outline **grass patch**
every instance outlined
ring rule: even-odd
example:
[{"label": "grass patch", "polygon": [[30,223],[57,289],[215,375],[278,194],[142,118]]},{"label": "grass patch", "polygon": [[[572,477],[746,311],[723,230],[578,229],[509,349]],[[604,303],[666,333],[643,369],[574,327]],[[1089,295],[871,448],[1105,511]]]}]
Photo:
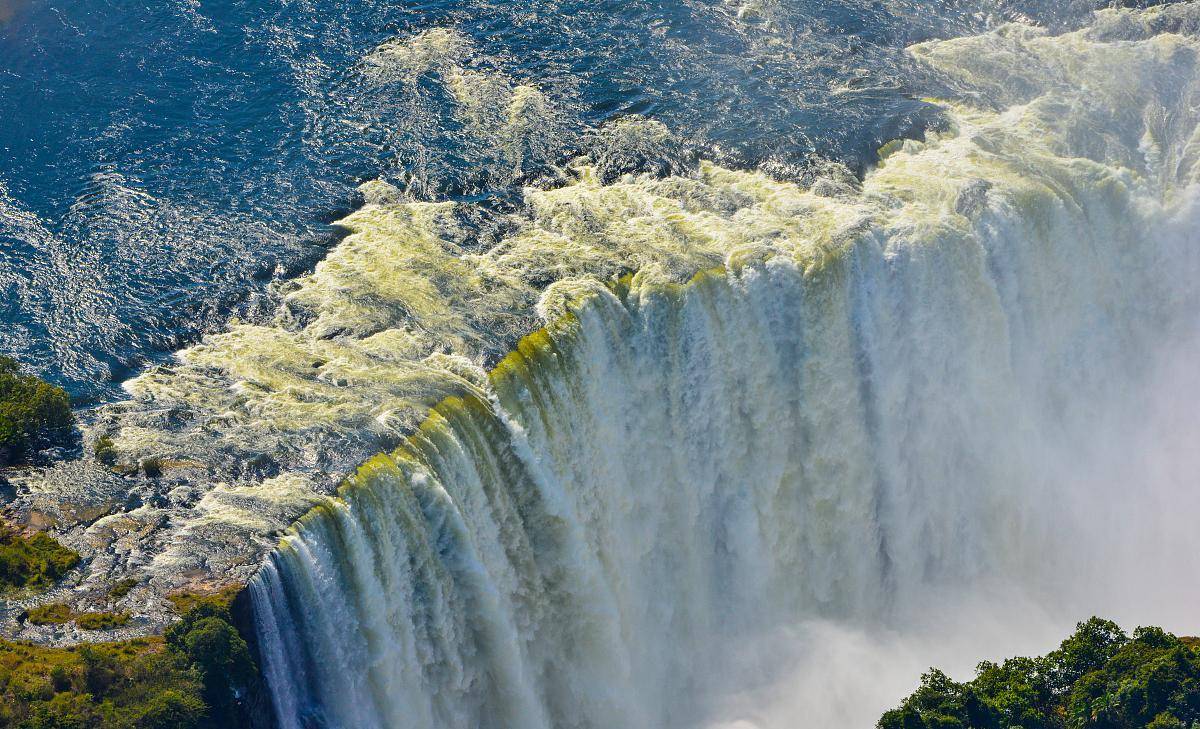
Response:
[{"label": "grass patch", "polygon": [[234,584],[213,592],[189,591],[179,591],[166,596],[180,615],[185,615],[202,606],[227,612],[232,601],[242,589]]},{"label": "grass patch", "polygon": [[30,608],[25,614],[26,620],[32,624],[41,626],[63,624],[70,622],[73,618],[73,612],[69,606],[59,603],[51,603]]},{"label": "grass patch", "polygon": [[75,622],[81,629],[90,630],[108,630],[121,627],[128,623],[131,615],[127,612],[90,612],[75,615]]},{"label": "grass patch", "polygon": [[0,466],[11,465],[24,461],[36,449],[64,442],[68,439],[74,420],[70,407],[70,398],[64,389],[46,383],[34,376],[21,373],[17,361],[0,355]]},{"label": "grass patch", "polygon": [[126,596],[138,583],[137,579],[127,578],[114,583],[108,591],[108,597],[113,600],[119,600]]},{"label": "grass patch", "polygon": [[0,523],[0,591],[27,588],[44,588],[50,586],[77,565],[80,560],[79,554],[65,547],[48,535],[40,532],[30,537],[23,536],[10,526]]},{"label": "grass patch", "polygon": [[108,630],[123,626],[128,623],[130,616],[128,612],[89,612],[79,613],[75,612],[67,605],[60,603],[50,603],[31,608],[24,613],[24,619],[37,626],[65,624],[74,621],[79,628],[86,630]]}]

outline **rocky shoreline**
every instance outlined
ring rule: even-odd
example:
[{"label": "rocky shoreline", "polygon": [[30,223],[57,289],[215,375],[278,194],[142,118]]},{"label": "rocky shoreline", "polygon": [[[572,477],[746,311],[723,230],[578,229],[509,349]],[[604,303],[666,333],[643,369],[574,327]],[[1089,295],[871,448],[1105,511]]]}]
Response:
[{"label": "rocky shoreline", "polygon": [[[220,726],[232,729],[273,729],[276,725],[269,691],[264,681],[247,581],[257,567],[258,552],[246,553],[239,568],[164,576],[145,572],[170,529],[171,509],[189,506],[176,493],[191,479],[200,477],[199,464],[124,465],[104,462],[91,448],[83,456],[59,448],[34,454],[31,464],[0,468],[0,491],[6,503],[0,509],[5,549],[4,577],[8,586],[0,603],[0,663],[7,673],[2,702],[6,716],[51,722],[46,725],[162,726]],[[48,556],[67,569],[28,576],[28,585],[13,587],[15,555],[26,554],[34,568]]]},{"label": "rocky shoreline", "polygon": [[[243,588],[274,541],[267,536],[252,545],[230,546],[214,542],[200,567],[172,573],[154,569],[154,560],[170,547],[172,530],[179,512],[195,508],[198,498],[189,484],[208,476],[197,464],[164,464],[154,477],[142,469],[114,470],[89,457],[42,466],[0,471],[0,488],[8,499],[0,514],[5,521],[26,535],[44,532],[80,556],[79,563],[50,588],[12,591],[0,604],[0,637],[52,646],[127,639],[159,634],[179,617],[176,603],[180,595],[210,595]],[[29,611],[45,605],[64,605],[76,614],[118,613],[129,616],[124,624],[99,630],[84,630],[74,621],[37,625],[27,619]],[[300,509],[279,516],[280,530],[304,512]]]}]

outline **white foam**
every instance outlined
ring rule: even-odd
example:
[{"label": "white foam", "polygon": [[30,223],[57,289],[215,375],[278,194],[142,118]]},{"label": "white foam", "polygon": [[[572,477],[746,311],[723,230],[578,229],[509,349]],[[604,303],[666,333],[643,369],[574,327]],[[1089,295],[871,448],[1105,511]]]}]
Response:
[{"label": "white foam", "polygon": [[[563,189],[529,191],[514,233],[484,253],[459,246],[446,206],[372,205],[347,220],[357,233],[297,292],[318,315],[311,327],[283,335],[304,348],[334,329],[360,338],[331,340],[351,352],[389,330],[412,356],[443,347],[474,357],[526,323],[535,299],[551,326],[526,340],[490,377],[459,388],[394,455],[369,461],[335,502],[313,511],[275,553],[254,590],[282,726],[389,727],[864,727],[913,686],[919,669],[936,661],[962,673],[978,658],[1038,650],[1092,612],[1193,632],[1197,587],[1181,576],[1200,568],[1195,454],[1200,257],[1195,156],[1199,42],[1189,32],[1200,6],[1188,3],[1168,18],[1126,10],[1102,13],[1096,27],[1057,37],[1027,26],[1007,26],[984,36],[923,44],[913,54],[962,84],[944,132],[894,146],[860,187],[835,178],[806,188],[707,164],[690,177],[626,176],[607,184],[585,164]],[[329,421],[324,403],[303,414],[248,392],[256,417]],[[405,371],[398,359],[394,369],[362,368],[367,384]],[[219,367],[235,370],[256,357],[245,348]],[[629,269],[638,275],[611,290],[601,283]],[[380,403],[368,394],[344,413]]]}]

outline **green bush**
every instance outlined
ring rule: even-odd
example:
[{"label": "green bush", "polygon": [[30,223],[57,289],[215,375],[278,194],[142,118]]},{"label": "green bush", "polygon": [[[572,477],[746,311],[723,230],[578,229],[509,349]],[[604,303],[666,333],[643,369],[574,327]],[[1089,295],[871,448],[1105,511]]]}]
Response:
[{"label": "green bush", "polygon": [[68,394],[61,388],[49,384],[31,375],[21,374],[15,360],[0,355],[0,466],[11,465],[26,459],[33,450],[65,441],[74,422]]},{"label": "green bush", "polygon": [[168,629],[166,638],[146,638],[61,649],[0,640],[0,729],[233,729],[250,725],[246,712],[237,699],[258,675],[245,642],[231,623],[227,593],[196,597],[179,622]]},{"label": "green bush", "polygon": [[80,559],[79,554],[65,547],[48,535],[40,532],[30,537],[24,537],[8,525],[0,523],[0,591],[24,588],[44,588],[50,586],[77,565]]},{"label": "green bush", "polygon": [[886,713],[877,724],[879,729],[1158,729],[1200,727],[1200,648],[1194,640],[1178,638],[1157,628],[1139,628],[1130,638],[1113,622],[1094,618],[1078,625],[1076,633],[1045,657],[1008,659],[1001,664],[982,662],[973,681],[957,683],[935,669],[924,675],[919,688],[900,707]]},{"label": "green bush", "polygon": [[126,596],[138,583],[137,579],[127,578],[114,583],[109,590],[108,595],[110,599],[119,600]]},{"label": "green bush", "polygon": [[123,626],[129,621],[130,615],[126,612],[116,613],[106,612],[77,613],[74,617],[76,623],[81,629],[90,630],[107,630]]},{"label": "green bush", "polygon": [[30,716],[19,725],[22,729],[90,729],[96,726],[99,720],[97,709],[90,695],[73,693],[59,693],[49,700],[35,704]]},{"label": "green bush", "polygon": [[26,620],[35,625],[65,624],[73,619],[73,612],[69,606],[59,603],[51,603],[33,607],[26,612]]},{"label": "green bush", "polygon": [[118,453],[113,439],[109,436],[102,436],[93,443],[93,451],[96,458],[99,462],[109,466],[115,465],[118,457]]},{"label": "green bush", "polygon": [[198,673],[204,686],[203,695],[212,719],[219,725],[233,725],[238,717],[234,698],[244,694],[247,687],[257,677],[257,669],[252,661],[247,643],[232,625],[227,601],[222,602],[217,595],[198,600],[182,619],[168,628],[164,636],[168,646],[186,658]]},{"label": "green bush", "polygon": [[148,700],[135,721],[136,729],[183,729],[199,726],[206,716],[206,707],[203,701],[196,695],[169,689],[154,696]]}]

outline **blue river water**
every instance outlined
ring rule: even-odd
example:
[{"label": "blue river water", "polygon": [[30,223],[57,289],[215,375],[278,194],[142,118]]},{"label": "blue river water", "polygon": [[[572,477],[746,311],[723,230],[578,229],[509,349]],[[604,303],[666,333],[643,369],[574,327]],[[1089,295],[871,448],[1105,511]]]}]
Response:
[{"label": "blue river water", "polygon": [[[799,175],[813,159],[834,159],[861,170],[883,141],[917,133],[934,119],[930,107],[912,96],[918,79],[901,51],[912,42],[978,31],[1009,19],[1070,26],[1104,3],[999,0],[357,0],[162,0],[0,0],[0,351],[18,358],[86,403],[118,398],[120,382],[232,317],[267,317],[273,309],[272,284],[309,268],[337,238],[331,222],[356,204],[356,185],[383,176],[421,198],[508,199],[515,187],[586,148],[589,132],[618,117],[635,114],[662,121],[678,137],[680,159],[703,156],[737,166],[764,166],[780,176]],[[518,170],[469,135],[447,110],[444,89],[434,84],[369,82],[360,61],[382,43],[433,28],[454,28],[474,41],[466,68],[497,73],[539,89],[564,111],[552,142],[527,151]]]}]

